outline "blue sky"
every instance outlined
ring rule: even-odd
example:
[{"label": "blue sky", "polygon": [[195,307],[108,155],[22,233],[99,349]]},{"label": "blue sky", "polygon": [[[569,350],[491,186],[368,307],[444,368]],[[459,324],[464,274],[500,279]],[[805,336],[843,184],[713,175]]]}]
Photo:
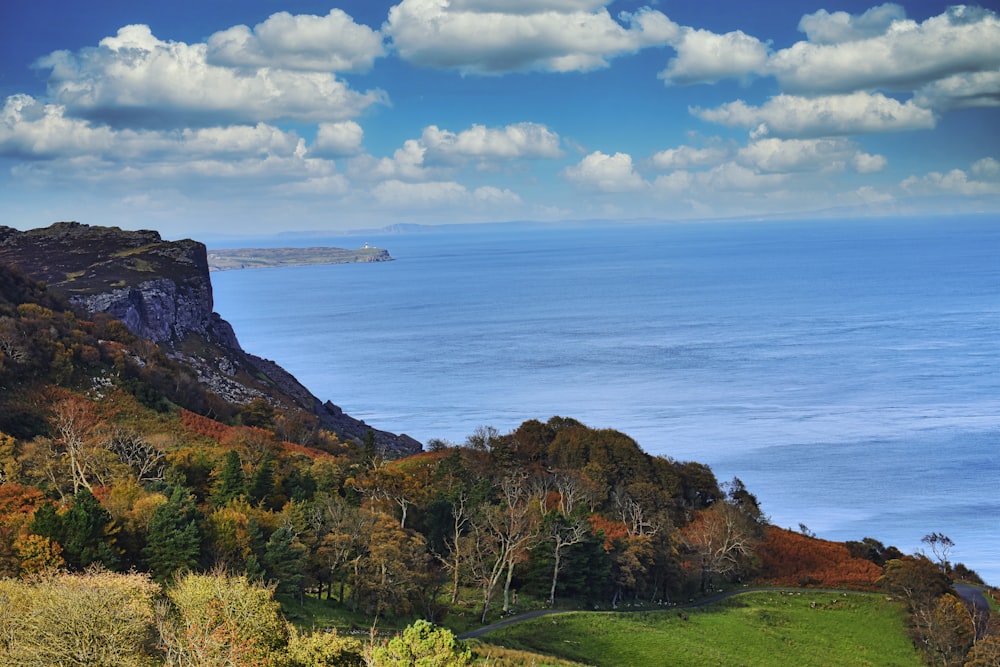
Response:
[{"label": "blue sky", "polygon": [[1000,208],[1000,17],[995,3],[962,6],[931,2],[877,4],[844,0],[779,2],[644,0],[401,0],[397,3],[242,0],[20,1],[0,6],[0,223],[24,229],[66,220],[160,230],[168,238],[306,230],[343,231],[410,222],[427,224],[516,220],[794,218],[999,212]]}]

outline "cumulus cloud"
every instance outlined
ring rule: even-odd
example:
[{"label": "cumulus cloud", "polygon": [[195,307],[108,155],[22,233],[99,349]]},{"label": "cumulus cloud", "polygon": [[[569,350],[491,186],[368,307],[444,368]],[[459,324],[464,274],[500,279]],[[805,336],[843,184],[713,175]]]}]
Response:
[{"label": "cumulus cloud", "polygon": [[596,151],[583,158],[581,162],[564,170],[565,177],[582,187],[595,189],[601,192],[611,193],[636,191],[645,188],[648,184],[634,169],[631,155],[621,152],[609,155]]},{"label": "cumulus cloud", "polygon": [[94,153],[104,153],[115,144],[115,135],[109,128],[94,128],[85,120],[65,118],[63,106],[42,103],[27,95],[19,94],[7,98],[0,114],[0,155],[29,159],[38,159],[76,156]]},{"label": "cumulus cloud", "polygon": [[671,41],[678,55],[669,62],[667,68],[660,73],[659,77],[668,83],[687,84],[705,82],[715,82],[728,77],[741,78],[763,70],[768,58],[768,46],[759,40],[740,31],[718,34],[706,30],[683,28],[679,38]]},{"label": "cumulus cloud", "polygon": [[499,128],[489,128],[477,125],[458,133],[440,129],[436,126],[428,126],[422,133],[421,144],[427,148],[430,158],[444,161],[467,160],[489,161],[528,158],[541,158],[554,159],[562,156],[559,136],[543,125],[532,123],[519,123]]},{"label": "cumulus cloud", "polygon": [[873,173],[885,167],[885,157],[867,154],[860,151],[852,141],[843,138],[825,139],[787,139],[766,138],[753,141],[738,151],[737,162],[745,166],[764,172],[842,171],[849,166],[860,173]]},{"label": "cumulus cloud", "polygon": [[781,137],[818,137],[933,128],[936,123],[935,115],[929,110],[916,106],[911,100],[903,103],[878,93],[873,94],[858,92],[845,95],[805,97],[782,94],[772,98],[759,107],[749,105],[741,100],[725,104],[715,109],[691,109],[692,113],[703,120],[728,126],[752,129],[756,137],[771,135]]},{"label": "cumulus cloud", "polygon": [[86,120],[66,117],[63,106],[40,103],[26,94],[9,97],[0,113],[0,154],[32,159],[61,159],[86,156],[114,162],[153,162],[169,160],[249,158],[272,156],[302,156],[305,152],[304,141],[295,134],[265,123],[163,131],[116,129],[96,125]]},{"label": "cumulus cloud", "polygon": [[1000,71],[958,74],[927,84],[918,90],[914,98],[915,103],[924,107],[945,110],[965,108],[1000,106]]},{"label": "cumulus cloud", "polygon": [[497,128],[475,125],[458,133],[433,126],[425,127],[420,138],[407,140],[390,158],[376,158],[366,155],[351,161],[350,169],[358,178],[370,180],[385,180],[418,181],[441,180],[449,170],[472,161],[482,164],[525,159],[554,159],[562,156],[559,136],[543,125],[532,123],[520,123]]},{"label": "cumulus cloud", "polygon": [[208,39],[206,60],[209,64],[233,67],[266,67],[299,70],[362,72],[370,70],[375,59],[385,54],[381,35],[367,26],[357,24],[349,15],[339,9],[332,9],[326,16],[304,15],[293,15],[287,12],[276,13],[252,29],[242,24],[214,34]]},{"label": "cumulus cloud", "polygon": [[[772,54],[766,69],[775,76],[784,91],[795,93],[843,93],[860,90],[910,90],[949,76],[984,71],[995,71],[1000,65],[1000,19],[994,12],[969,6],[956,6],[921,23],[902,18],[901,9],[893,5],[884,5],[858,17],[844,17],[819,13],[807,16],[802,26],[810,37],[816,36],[819,41],[804,41]],[[844,28],[839,32],[833,27],[838,24]]]},{"label": "cumulus cloud", "polygon": [[688,146],[681,147],[664,150],[652,155],[651,162],[655,168],[666,170],[697,168],[718,165],[728,157],[729,151],[720,147],[696,148]]},{"label": "cumulus cloud", "polygon": [[894,22],[905,20],[906,12],[902,6],[892,3],[887,3],[870,9],[859,15],[852,15],[843,11],[829,13],[823,8],[814,13],[803,16],[799,24],[799,30],[805,33],[809,41],[818,44],[834,44],[872,38],[885,34]]},{"label": "cumulus cloud", "polygon": [[317,130],[316,139],[310,147],[310,154],[327,157],[339,157],[353,155],[360,153],[364,133],[362,127],[354,121],[345,121],[337,123],[320,123]]},{"label": "cumulus cloud", "polygon": [[954,169],[945,173],[939,172],[932,172],[922,176],[912,176],[902,181],[901,186],[905,191],[918,196],[938,195],[983,196],[1000,195],[1000,164],[991,158],[977,162],[969,172],[959,169]]},{"label": "cumulus cloud", "polygon": [[559,72],[584,71],[607,67],[611,59],[653,45],[661,45],[678,34],[679,27],[660,12],[644,9],[633,14],[621,13],[621,23],[610,16],[603,2],[563,0],[546,0],[542,2],[515,1],[510,5],[474,0],[451,2],[444,0],[403,0],[391,9],[382,31],[391,38],[393,46],[402,58],[420,66],[456,69],[467,74],[493,74],[534,70]]},{"label": "cumulus cloud", "polygon": [[252,122],[285,119],[316,121],[336,121],[355,117],[372,105],[386,101],[382,91],[355,92],[329,73],[303,72],[266,68],[248,71],[208,64],[206,44],[161,41],[144,25],[130,25],[120,29],[116,36],[103,39],[96,48],[87,48],[77,52],[57,51],[39,60],[37,66],[50,69],[49,91],[53,101],[64,106],[71,115],[100,120],[111,125],[145,127],[167,127],[185,125],[213,125],[231,122]]}]

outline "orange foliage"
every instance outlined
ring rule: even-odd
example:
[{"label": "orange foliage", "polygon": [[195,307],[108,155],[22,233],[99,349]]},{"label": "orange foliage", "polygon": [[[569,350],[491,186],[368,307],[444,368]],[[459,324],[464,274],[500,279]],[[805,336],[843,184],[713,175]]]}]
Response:
[{"label": "orange foliage", "polygon": [[872,589],[883,570],[870,561],[852,557],[844,544],[813,538],[791,531],[772,526],[767,529],[765,541],[759,545],[757,552],[761,561],[761,579],[770,584],[782,586],[814,586],[836,588],[851,588]]},{"label": "orange foliage", "polygon": [[0,484],[0,522],[4,521],[5,517],[17,514],[31,514],[45,499],[44,494],[37,489],[12,483]]},{"label": "orange foliage", "polygon": [[220,444],[234,429],[234,428],[195,413],[181,409],[181,422],[183,427],[189,431],[199,436],[211,439]]},{"label": "orange foliage", "polygon": [[624,539],[628,534],[628,528],[624,523],[606,519],[598,515],[594,514],[588,518],[594,535],[603,530],[604,538],[604,550],[610,553],[614,548],[614,543],[619,540]]}]

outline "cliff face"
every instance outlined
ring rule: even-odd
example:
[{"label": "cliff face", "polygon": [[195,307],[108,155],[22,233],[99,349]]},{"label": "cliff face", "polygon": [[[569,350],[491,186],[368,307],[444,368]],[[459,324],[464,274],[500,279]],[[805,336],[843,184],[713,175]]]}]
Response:
[{"label": "cliff face", "polygon": [[134,334],[157,343],[173,357],[195,369],[202,384],[231,403],[244,403],[262,397],[279,407],[303,409],[315,415],[323,426],[336,432],[343,438],[362,442],[372,431],[377,447],[389,454],[405,454],[421,450],[421,444],[409,437],[380,431],[348,416],[330,402],[323,403],[278,364],[243,351],[231,326],[214,311],[206,247],[197,241],[163,241],[156,231],[126,231],[113,227],[97,227],[64,221],[45,228],[22,232],[8,227],[0,227],[0,262],[16,266],[27,275],[65,293],[76,306],[90,314],[107,313],[122,321]]}]

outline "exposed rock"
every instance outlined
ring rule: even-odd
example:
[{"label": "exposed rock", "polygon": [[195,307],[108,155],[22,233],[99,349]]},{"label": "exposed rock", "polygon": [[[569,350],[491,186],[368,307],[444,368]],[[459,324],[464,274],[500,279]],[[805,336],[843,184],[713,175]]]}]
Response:
[{"label": "exposed rock", "polygon": [[47,228],[24,231],[0,226],[0,262],[17,266],[27,275],[67,294],[73,304],[90,314],[107,313],[121,320],[133,333],[158,343],[170,356],[189,365],[208,389],[230,402],[243,404],[262,397],[276,404],[305,410],[317,416],[322,426],[338,433],[341,438],[363,442],[371,430],[377,447],[385,453],[400,455],[421,450],[421,444],[408,436],[379,431],[347,415],[334,404],[321,401],[278,364],[247,353],[241,347],[231,325],[215,313],[205,245],[191,240],[163,241],[157,231],[124,231],[116,227],[99,227],[64,221]]}]

